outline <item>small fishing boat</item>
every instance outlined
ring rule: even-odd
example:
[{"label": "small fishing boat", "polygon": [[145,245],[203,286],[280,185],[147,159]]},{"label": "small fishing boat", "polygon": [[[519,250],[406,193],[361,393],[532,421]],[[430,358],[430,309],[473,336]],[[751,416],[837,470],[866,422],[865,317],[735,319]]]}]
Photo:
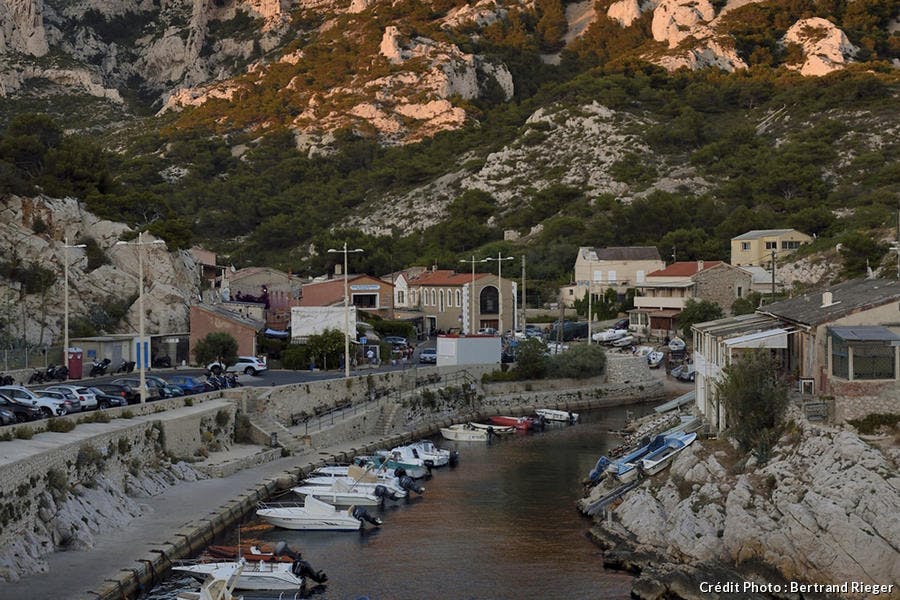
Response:
[{"label": "small fishing boat", "polygon": [[516,431],[515,427],[509,426],[499,426],[488,423],[469,422],[468,425],[476,429],[489,430],[494,434],[506,434],[513,433]]},{"label": "small fishing boat", "polygon": [[665,468],[674,460],[675,456],[686,448],[695,441],[698,434],[694,433],[667,436],[665,446],[645,456],[640,462],[640,468],[645,475],[653,475],[659,472]]},{"label": "small fishing boat", "polygon": [[213,571],[204,575],[204,579],[199,592],[181,592],[176,596],[176,600],[241,600],[241,598],[234,596],[232,592],[245,565],[241,560],[234,562],[222,563]]},{"label": "small fishing boat", "polygon": [[435,444],[429,440],[420,440],[407,446],[412,449],[414,455],[418,455],[424,461],[426,466],[437,467],[445,466],[451,463],[455,459],[451,451],[439,448]]},{"label": "small fishing boat", "polygon": [[469,441],[484,442],[488,441],[491,436],[491,430],[472,427],[469,423],[453,425],[440,429],[442,436],[446,439],[454,441]]},{"label": "small fishing boat", "polygon": [[333,506],[312,496],[306,496],[303,503],[259,503],[256,515],[272,525],[286,529],[303,530],[356,531],[363,528],[365,521],[380,527],[382,521],[376,517],[372,517],[363,507],[352,506],[346,510],[339,510]]},{"label": "small fishing boat", "polygon": [[535,409],[535,413],[548,421],[552,421],[570,423],[574,423],[578,421],[579,415],[580,414],[569,411],[554,409],[539,408],[541,409]]},{"label": "small fishing boat", "polygon": [[527,431],[535,428],[535,421],[533,418],[524,416],[520,417],[506,416],[493,416],[488,419],[491,424],[497,426],[511,426],[520,431]]},{"label": "small fishing boat", "polygon": [[648,365],[651,369],[659,368],[663,362],[665,358],[665,353],[663,352],[654,350],[647,355],[647,359]]},{"label": "small fishing boat", "polygon": [[624,329],[607,329],[607,330],[595,333],[591,336],[593,341],[600,343],[610,343],[624,337],[628,334],[628,330]]},{"label": "small fishing boat", "polygon": [[678,337],[674,337],[668,344],[669,349],[674,352],[678,352],[684,350],[686,346],[685,341]]},{"label": "small fishing boat", "polygon": [[382,450],[376,451],[376,456],[382,457],[385,463],[387,469],[394,471],[401,469],[409,476],[415,478],[425,477],[429,473],[430,467],[426,465],[424,460],[420,457],[407,446],[398,446],[388,451]]},{"label": "small fishing boat", "polygon": [[213,545],[206,548],[205,553],[211,557],[215,558],[226,559],[234,558],[239,556],[244,558],[246,562],[263,561],[279,562],[288,563],[293,562],[293,559],[287,556],[278,556],[267,549],[253,545],[237,546]]},{"label": "small fishing boat", "polygon": [[313,497],[335,506],[378,506],[384,498],[396,500],[408,496],[404,490],[390,491],[383,485],[379,484],[370,488],[366,486],[354,486],[352,480],[342,479],[336,479],[327,485],[318,485],[305,481],[299,486],[293,487],[292,491],[296,494],[307,497]]},{"label": "small fishing boat", "polygon": [[665,445],[665,436],[659,435],[645,442],[635,449],[617,459],[612,459],[604,455],[599,458],[594,468],[589,474],[588,479],[590,483],[595,483],[607,476],[613,476],[621,482],[627,482],[636,478],[638,474],[636,463],[647,454]]},{"label": "small fishing boat", "polygon": [[250,562],[244,557],[238,557],[236,561],[183,561],[173,566],[173,570],[185,573],[202,582],[211,575],[222,570],[227,570],[231,564],[243,563],[243,567],[233,587],[237,590],[258,591],[277,591],[300,590],[309,580],[318,584],[327,582],[327,575],[320,571],[314,571],[309,563],[301,559],[300,554],[290,549],[285,542],[279,542],[275,549],[274,555],[289,562],[267,561]]}]

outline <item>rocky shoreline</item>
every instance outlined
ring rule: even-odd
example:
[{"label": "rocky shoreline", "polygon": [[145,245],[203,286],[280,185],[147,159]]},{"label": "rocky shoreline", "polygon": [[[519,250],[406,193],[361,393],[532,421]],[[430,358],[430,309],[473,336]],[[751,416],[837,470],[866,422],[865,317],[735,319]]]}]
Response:
[{"label": "rocky shoreline", "polygon": [[[607,514],[598,516],[589,536],[604,550],[604,566],[634,573],[633,597],[648,600],[664,598],[694,599],[716,597],[765,598],[870,598],[900,598],[900,454],[896,438],[876,446],[860,438],[851,428],[835,428],[811,424],[795,416],[765,466],[743,458],[724,440],[708,440],[691,446],[676,459],[671,467],[627,493],[620,505]],[[795,589],[802,584],[832,584],[858,582],[858,590],[873,585],[886,587],[866,592],[814,590],[791,591],[791,581]],[[735,583],[739,588],[708,589],[717,583]]]}]

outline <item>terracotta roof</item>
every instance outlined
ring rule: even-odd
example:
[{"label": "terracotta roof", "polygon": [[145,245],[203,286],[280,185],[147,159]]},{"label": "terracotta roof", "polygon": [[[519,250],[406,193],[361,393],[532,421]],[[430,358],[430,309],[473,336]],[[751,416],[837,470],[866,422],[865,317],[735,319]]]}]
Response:
[{"label": "terracotta roof", "polygon": [[[302,285],[299,306],[332,306],[343,302],[344,286],[344,278],[339,276],[334,279]],[[393,287],[391,283],[383,281],[368,275],[349,275],[347,284],[352,285],[356,282],[363,281],[370,281],[374,284],[379,284],[389,288]]]},{"label": "terracotta roof", "polygon": [[191,306],[191,310],[196,309],[211,313],[258,332],[265,328],[265,323],[242,315],[236,312],[227,309],[219,305],[196,304]]},{"label": "terracotta roof", "polygon": [[[472,273],[458,273],[452,270],[437,270],[435,271],[429,271],[409,281],[410,286],[462,286],[472,282]],[[492,274],[479,273],[475,273],[474,278],[478,280],[485,277],[490,277]]]},{"label": "terracotta roof", "polygon": [[[680,261],[672,264],[663,269],[649,273],[646,277],[690,277],[694,275],[701,269],[698,269],[700,261]],[[703,261],[703,270],[722,264],[722,261]]]}]

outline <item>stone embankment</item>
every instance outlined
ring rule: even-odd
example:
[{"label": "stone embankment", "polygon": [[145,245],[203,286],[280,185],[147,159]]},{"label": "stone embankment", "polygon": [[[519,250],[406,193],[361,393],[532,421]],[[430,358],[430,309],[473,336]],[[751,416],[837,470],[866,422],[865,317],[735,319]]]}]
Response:
[{"label": "stone embankment", "polygon": [[[764,465],[741,459],[727,442],[711,441],[695,444],[677,458],[671,468],[628,493],[620,506],[597,520],[591,536],[606,550],[606,565],[640,573],[632,591],[637,598],[707,598],[699,583],[714,581],[744,581],[785,585],[794,582],[833,584],[860,582],[867,585],[895,585],[879,597],[900,598],[900,479],[900,450],[896,440],[887,440],[885,448],[867,443],[851,430],[809,424],[798,419],[780,441],[771,460]],[[798,597],[798,595],[759,593],[740,597]],[[852,593],[803,597],[870,597]]]}]

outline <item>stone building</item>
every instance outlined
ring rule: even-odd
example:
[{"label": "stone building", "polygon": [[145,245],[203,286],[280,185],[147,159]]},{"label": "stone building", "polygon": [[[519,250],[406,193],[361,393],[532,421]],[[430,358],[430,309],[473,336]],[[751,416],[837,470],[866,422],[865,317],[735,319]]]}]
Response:
[{"label": "stone building", "polygon": [[560,293],[562,300],[566,306],[574,306],[574,301],[585,297],[589,286],[595,296],[603,296],[607,289],[613,288],[619,297],[623,298],[629,288],[633,288],[644,281],[647,274],[665,268],[665,264],[661,259],[656,247],[610,247],[606,248],[580,247],[574,265],[574,284],[562,287]]},{"label": "stone building", "polygon": [[460,273],[450,270],[434,270],[424,272],[408,281],[408,307],[407,318],[413,318],[418,314],[422,320],[424,333],[429,334],[439,331],[448,332],[474,333],[480,329],[487,328],[509,330],[517,328],[518,303],[516,282],[503,278],[498,287],[498,275],[485,273]]},{"label": "stone building", "polygon": [[255,356],[257,352],[257,334],[264,329],[266,323],[245,317],[237,313],[227,310],[220,305],[208,305],[198,304],[190,307],[190,362],[196,362],[194,351],[198,342],[212,332],[222,332],[230,334],[237,342],[239,356]]}]

